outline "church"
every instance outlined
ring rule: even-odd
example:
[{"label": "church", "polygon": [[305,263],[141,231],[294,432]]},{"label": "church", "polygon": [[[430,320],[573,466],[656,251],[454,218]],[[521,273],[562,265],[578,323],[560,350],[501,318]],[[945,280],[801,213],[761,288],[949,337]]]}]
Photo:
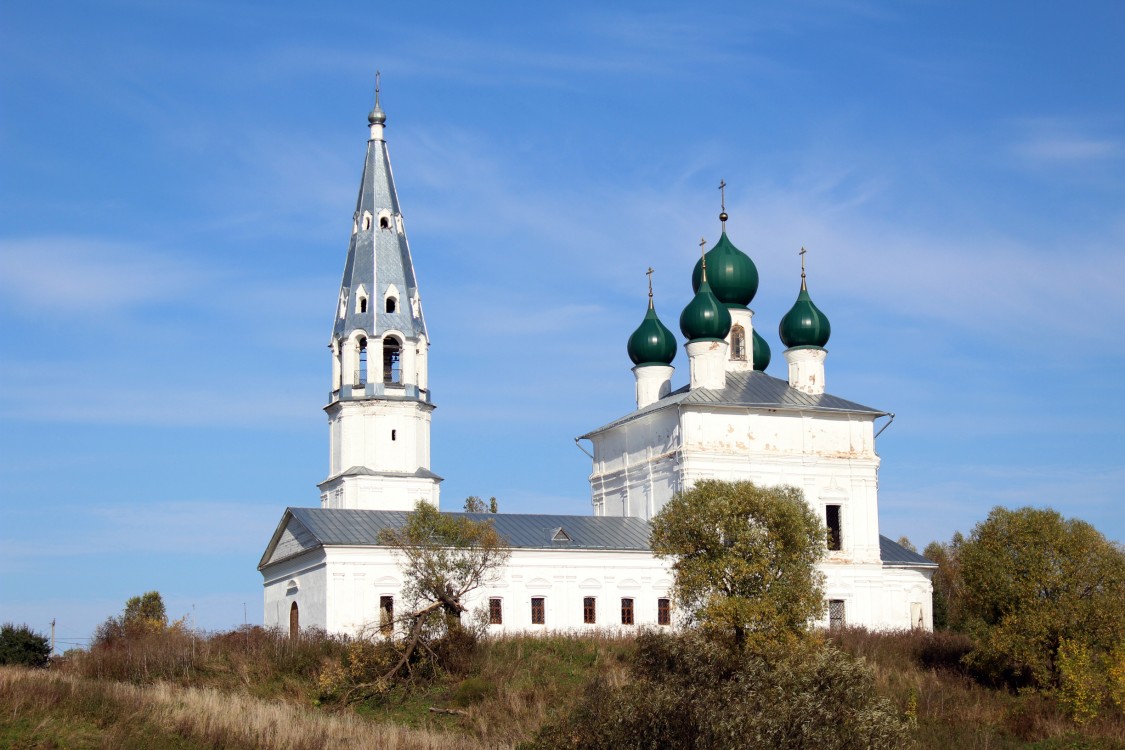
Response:
[{"label": "church", "polygon": [[[688,384],[672,390],[677,339],[657,315],[650,286],[647,312],[626,345],[636,382],[636,410],[578,437],[590,445],[592,515],[578,516],[497,513],[485,516],[510,546],[510,559],[489,584],[473,592],[465,603],[482,614],[494,633],[674,626],[670,569],[649,549],[649,522],[673,496],[706,478],[799,487],[828,530],[822,562],[827,598],[823,625],[857,624],[876,629],[932,628],[931,579],[935,564],[879,534],[877,434],[894,415],[826,393],[824,373],[830,322],[809,295],[803,259],[799,294],[779,329],[788,375],[784,380],[765,374],[772,355],[766,339],[754,328],[750,305],[759,287],[755,263],[728,239],[724,208],[721,239],[696,262],[692,277],[695,295],[678,319],[689,364]],[[330,341],[329,474],[319,485],[320,507],[286,509],[258,564],[264,583],[264,624],[293,631],[313,627],[340,635],[370,632],[402,611],[403,578],[392,551],[379,543],[380,530],[399,527],[419,500],[440,507],[440,477],[430,468],[431,401],[428,374],[429,335],[385,138],[386,119],[377,90],[362,176]]]}]

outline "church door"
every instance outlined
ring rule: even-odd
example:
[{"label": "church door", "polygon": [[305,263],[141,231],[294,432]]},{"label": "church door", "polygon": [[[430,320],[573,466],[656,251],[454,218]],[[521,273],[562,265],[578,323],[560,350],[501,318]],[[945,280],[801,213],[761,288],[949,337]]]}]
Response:
[{"label": "church door", "polygon": [[299,612],[297,603],[293,602],[291,606],[289,619],[290,637],[295,640],[299,635],[300,630],[299,625]]}]

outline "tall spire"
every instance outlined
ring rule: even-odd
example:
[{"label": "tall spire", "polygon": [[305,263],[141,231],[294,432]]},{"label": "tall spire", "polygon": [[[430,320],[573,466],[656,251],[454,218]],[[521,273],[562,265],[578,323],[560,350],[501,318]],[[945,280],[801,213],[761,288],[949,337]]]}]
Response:
[{"label": "tall spire", "polygon": [[440,478],[430,470],[430,415],[433,410],[428,383],[428,336],[416,277],[383,132],[386,116],[381,107],[378,73],[374,106],[368,118],[370,132],[341,285],[335,308],[330,344],[332,360],[332,389],[326,409],[330,427],[330,475],[319,485],[323,507],[387,510],[411,510],[419,500],[438,505]]},{"label": "tall spire", "polygon": [[[408,367],[406,350],[414,350],[406,342],[424,342],[428,347],[428,336],[410,250],[385,140],[381,137],[368,140],[362,177],[354,213],[349,245],[331,337],[339,348],[361,335],[375,343],[393,331],[403,348],[402,384],[415,387],[422,392],[413,395],[424,398],[428,385],[424,366]],[[341,361],[343,385],[352,384],[354,365],[345,356]],[[377,98],[370,120],[383,112]],[[372,122],[372,129],[382,129],[381,122]],[[363,381],[379,380],[373,377]]]}]

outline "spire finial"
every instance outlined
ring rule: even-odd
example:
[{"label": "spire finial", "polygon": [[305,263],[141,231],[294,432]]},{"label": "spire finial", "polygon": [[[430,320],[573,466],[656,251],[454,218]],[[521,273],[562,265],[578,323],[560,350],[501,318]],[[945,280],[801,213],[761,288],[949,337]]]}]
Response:
[{"label": "spire finial", "polygon": [[648,287],[649,307],[652,308],[653,306],[653,298],[652,275],[654,270],[651,266],[646,270],[646,275],[648,278]]},{"label": "spire finial", "polygon": [[727,186],[724,179],[721,179],[719,186],[721,193],[721,212],[719,216],[722,223],[722,231],[725,232],[725,224],[728,218],[728,216],[725,210],[725,187]]},{"label": "spire finial", "polygon": [[801,287],[803,290],[807,290],[806,280],[805,261],[806,250],[803,246],[799,252],[801,263]]},{"label": "spire finial", "polygon": [[705,249],[706,241],[702,236],[700,242],[702,261],[702,269],[701,282],[705,284],[707,280],[706,261],[706,253]]},{"label": "spire finial", "polygon": [[[380,92],[381,88],[380,83],[381,73],[377,69],[376,73],[375,92],[375,101],[374,106],[369,115],[369,124],[373,126],[376,125],[382,126],[386,121],[386,114],[382,109],[380,103]],[[378,132],[381,134],[381,130]]]}]

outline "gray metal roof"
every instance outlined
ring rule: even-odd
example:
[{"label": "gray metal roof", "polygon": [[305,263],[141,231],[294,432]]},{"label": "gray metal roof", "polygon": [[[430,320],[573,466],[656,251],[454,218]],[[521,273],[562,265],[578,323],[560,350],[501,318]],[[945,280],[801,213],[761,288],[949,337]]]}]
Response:
[{"label": "gray metal roof", "polygon": [[333,480],[340,477],[351,476],[371,476],[434,479],[438,481],[443,481],[443,477],[426,468],[421,467],[412,472],[379,471],[363,466],[353,466],[335,475],[328,477],[322,484]]},{"label": "gray metal roof", "polygon": [[921,555],[908,549],[884,536],[880,535],[880,556],[884,565],[899,566],[914,566],[937,567],[937,564]]},{"label": "gray metal roof", "polygon": [[788,382],[759,371],[727,372],[725,387],[718,389],[692,388],[684,386],[658,401],[579,437],[579,439],[587,438],[650,413],[676,405],[689,405],[752,408],[763,408],[792,411],[811,411],[862,414],[878,417],[888,413],[828,394],[810,395],[789,386]]},{"label": "gray metal roof", "polygon": [[[490,521],[512,548],[646,551],[650,550],[650,523],[644,519],[629,517],[568,516],[543,514],[497,514],[447,513],[446,515]],[[349,509],[302,508],[289,507],[262,558],[259,567],[286,559],[320,546],[380,546],[379,538],[381,530],[402,528],[410,512]],[[935,563],[880,535],[880,555],[884,565],[937,567]]]},{"label": "gray metal roof", "polygon": [[[341,300],[346,300],[346,313],[342,318],[338,307],[335,312],[332,337],[339,339],[346,338],[354,330],[361,329],[374,339],[381,338],[384,331],[396,329],[412,340],[427,332],[420,305],[414,312],[411,301],[417,292],[417,283],[405,230],[399,233],[393,219],[401,214],[386,143],[383,139],[368,140],[365,162],[354,218],[359,230],[351,235],[341,286]],[[387,290],[392,283],[400,294],[395,313],[386,313],[383,301]],[[363,284],[370,300],[366,312],[359,312],[356,307],[357,290]],[[384,229],[379,226],[379,213],[385,210],[392,216],[391,227]],[[365,211],[370,212],[372,219],[371,227],[363,229],[363,216]]]},{"label": "gray metal roof", "polygon": [[[446,513],[451,516],[461,516],[492,522],[498,533],[514,548],[567,549],[648,550],[650,527],[645,519],[625,517],[566,516],[538,514],[494,514]],[[379,533],[384,529],[400,529],[406,522],[409,511],[383,511],[351,509],[287,508],[288,512],[322,545],[379,545]],[[570,541],[553,541],[561,527]]]}]

